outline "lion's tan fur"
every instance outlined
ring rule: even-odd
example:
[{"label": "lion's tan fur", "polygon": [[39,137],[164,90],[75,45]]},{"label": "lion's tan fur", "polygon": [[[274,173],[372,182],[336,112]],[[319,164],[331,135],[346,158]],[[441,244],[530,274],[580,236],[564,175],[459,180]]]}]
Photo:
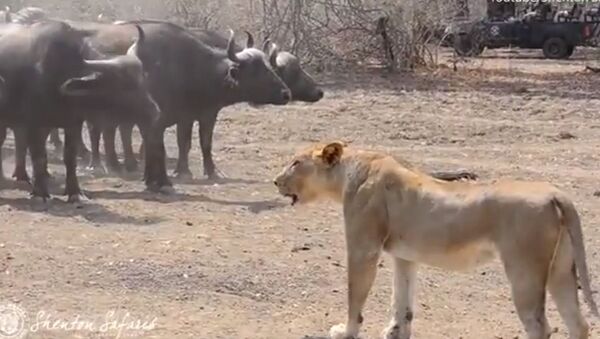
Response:
[{"label": "lion's tan fur", "polygon": [[281,194],[297,197],[299,203],[307,203],[323,197],[329,197],[343,204],[348,259],[349,309],[347,324],[333,327],[330,335],[336,339],[357,336],[362,317],[360,313],[375,274],[377,258],[382,251],[390,254],[395,260],[394,301],[394,317],[384,333],[385,338],[409,338],[413,307],[414,277],[418,263],[454,270],[468,269],[485,262],[499,254],[513,289],[513,297],[520,318],[530,339],[547,339],[551,333],[545,319],[543,294],[548,283],[570,332],[570,338],[588,338],[588,326],[579,312],[573,264],[577,267],[586,300],[596,315],[597,309],[592,299],[579,218],[572,203],[563,192],[548,183],[503,180],[487,183],[463,182],[448,182],[436,179],[407,164],[402,164],[387,154],[352,149],[340,143],[317,144],[298,153],[275,180]]}]

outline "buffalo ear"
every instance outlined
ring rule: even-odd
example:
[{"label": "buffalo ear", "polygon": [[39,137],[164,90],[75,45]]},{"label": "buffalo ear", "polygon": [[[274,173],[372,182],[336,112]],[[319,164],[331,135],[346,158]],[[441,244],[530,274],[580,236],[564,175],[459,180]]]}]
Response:
[{"label": "buffalo ear", "polygon": [[339,163],[343,154],[343,150],[345,145],[341,142],[336,141],[328,144],[322,149],[321,153],[321,157],[324,163],[329,166],[333,166]]},{"label": "buffalo ear", "polygon": [[90,74],[83,77],[77,78],[71,78],[67,80],[61,85],[60,89],[60,93],[67,96],[81,96],[90,94],[97,86],[102,73],[94,72]]}]

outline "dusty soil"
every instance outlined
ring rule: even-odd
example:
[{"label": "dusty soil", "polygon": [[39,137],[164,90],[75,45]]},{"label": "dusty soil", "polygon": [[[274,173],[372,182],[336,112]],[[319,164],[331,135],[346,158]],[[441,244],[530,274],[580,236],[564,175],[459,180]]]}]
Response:
[{"label": "dusty soil", "polygon": [[[352,142],[355,146],[375,148],[407,159],[427,170],[470,169],[486,180],[499,177],[550,180],[571,194],[582,214],[589,263],[596,292],[600,287],[600,197],[593,196],[600,188],[600,122],[598,118],[600,75],[583,72],[587,52],[578,52],[571,61],[550,61],[537,58],[539,53],[517,53],[505,50],[485,52],[481,58],[459,64],[457,73],[446,67],[430,74],[391,76],[379,71],[320,76],[328,94],[322,102],[255,109],[243,104],[223,110],[216,129],[214,153],[217,164],[229,178],[218,183],[204,181],[196,133],[191,161],[197,180],[176,181],[177,194],[169,196],[145,193],[139,176],[91,176],[81,163],[81,185],[92,200],[83,205],[69,205],[61,194],[64,170],[60,155],[53,154],[51,171],[56,179],[55,198],[45,206],[29,202],[27,187],[8,187],[0,192],[0,305],[16,303],[28,314],[29,338],[116,338],[121,323],[121,338],[325,338],[330,326],[345,320],[345,254],[340,207],[333,203],[291,208],[288,201],[278,196],[271,180],[288,158],[300,147],[314,141],[337,138]],[[421,267],[413,338],[525,338],[512,305],[508,285],[498,261],[466,273],[452,273],[426,267]],[[377,338],[388,321],[391,269],[388,258],[384,258],[365,310],[364,338]],[[167,132],[169,167],[172,171],[177,151],[173,128]],[[552,301],[548,311],[552,326],[558,327],[557,339],[567,337]],[[12,173],[12,140],[5,147],[5,174]],[[586,306],[585,313],[593,327],[592,338],[600,337],[600,320],[591,318]],[[64,322],[80,322],[79,331],[64,326]],[[134,330],[145,321],[147,330]]]}]

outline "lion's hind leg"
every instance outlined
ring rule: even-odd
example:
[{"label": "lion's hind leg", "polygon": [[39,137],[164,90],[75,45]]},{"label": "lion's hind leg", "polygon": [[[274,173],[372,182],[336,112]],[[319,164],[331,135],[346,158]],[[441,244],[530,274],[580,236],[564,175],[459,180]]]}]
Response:
[{"label": "lion's hind leg", "polygon": [[[538,270],[532,265],[515,265],[511,264],[505,264],[505,269],[511,285],[512,295],[513,301],[520,319],[525,329],[528,339],[548,339],[550,336],[550,328],[545,314],[546,278],[547,272]],[[529,261],[525,257],[522,262]]]},{"label": "lion's hind leg", "polygon": [[569,332],[569,339],[588,339],[589,333],[589,326],[582,315],[578,298],[578,287],[574,260],[573,251],[568,234],[563,233],[557,253],[550,275],[548,283],[549,290],[557,306],[559,312]]},{"label": "lion's hind leg", "polygon": [[557,238],[555,234],[540,234],[539,230],[544,228],[534,225],[520,225],[509,232],[497,245],[506,274],[511,286],[512,297],[518,316],[524,327],[527,339],[549,339],[551,331],[545,314],[546,292],[546,287],[548,279],[548,272],[552,259]]}]

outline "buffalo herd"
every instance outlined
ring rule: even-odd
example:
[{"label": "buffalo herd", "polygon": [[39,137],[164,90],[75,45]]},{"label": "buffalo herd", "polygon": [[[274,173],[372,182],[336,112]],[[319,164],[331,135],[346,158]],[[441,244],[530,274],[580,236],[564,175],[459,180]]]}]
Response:
[{"label": "buffalo herd", "polygon": [[[132,129],[137,126],[142,137],[143,179],[148,190],[158,192],[170,192],[173,185],[167,173],[164,134],[166,128],[176,124],[179,155],[174,173],[178,176],[189,176],[188,154],[191,148],[192,128],[195,121],[199,122],[199,136],[205,176],[213,180],[220,176],[212,156],[213,133],[218,113],[222,108],[238,103],[254,105],[285,105],[291,101],[316,102],[323,98],[324,92],[315,81],[301,66],[300,60],[292,54],[281,50],[266,38],[258,47],[251,32],[246,32],[246,46],[235,44],[233,31],[226,37],[214,31],[188,29],[167,21],[149,20],[120,21],[111,23],[73,21],[51,18],[42,9],[29,7],[15,13],[4,11],[5,22],[0,25],[0,145],[4,143],[7,128],[11,129],[15,137],[15,168],[12,176],[17,180],[30,182],[26,167],[26,156],[29,151],[33,169],[32,196],[46,200],[49,196],[46,144],[48,136],[56,149],[62,150],[66,173],[65,193],[71,203],[84,199],[76,174],[77,158],[90,152],[83,141],[82,128],[87,125],[91,146],[90,169],[103,170],[99,148],[100,138],[104,141],[106,167],[113,171],[122,170],[115,148],[115,136],[118,128],[123,143],[125,171],[137,171],[138,165],[132,146]],[[437,173],[442,180],[454,180],[472,176],[469,172]],[[64,147],[58,133],[59,128],[64,130]]]},{"label": "buffalo herd", "polygon": [[[66,193],[69,201],[78,201],[83,197],[76,175],[77,156],[89,152],[81,136],[84,121],[89,130],[91,149],[90,168],[102,169],[99,148],[100,137],[104,142],[107,168],[116,171],[121,169],[115,148],[115,135],[118,127],[122,138],[126,171],[137,170],[137,161],[132,148],[132,129],[137,125],[143,139],[144,179],[147,189],[154,191],[168,191],[173,186],[167,174],[163,135],[166,128],[176,124],[179,157],[175,173],[180,176],[191,175],[188,162],[194,121],[199,121],[199,134],[205,173],[210,179],[218,178],[218,172],[212,157],[212,139],[218,112],[226,106],[244,102],[254,105],[284,105],[292,101],[316,102],[323,97],[323,92],[293,54],[279,51],[276,45],[267,40],[260,46],[255,46],[254,37],[248,31],[245,47],[235,44],[233,30],[228,39],[213,31],[193,31],[169,22],[153,20],[122,21],[112,23],[82,22],[49,18],[40,8],[27,8],[15,13],[4,11],[5,22],[0,26],[0,142],[4,142],[7,127],[14,131],[16,162],[13,177],[18,180],[30,181],[25,165],[28,150],[33,168],[32,195],[45,199],[49,197],[46,146],[48,135],[56,148],[62,149],[66,173]],[[58,133],[58,128],[64,129],[64,148]]]}]

